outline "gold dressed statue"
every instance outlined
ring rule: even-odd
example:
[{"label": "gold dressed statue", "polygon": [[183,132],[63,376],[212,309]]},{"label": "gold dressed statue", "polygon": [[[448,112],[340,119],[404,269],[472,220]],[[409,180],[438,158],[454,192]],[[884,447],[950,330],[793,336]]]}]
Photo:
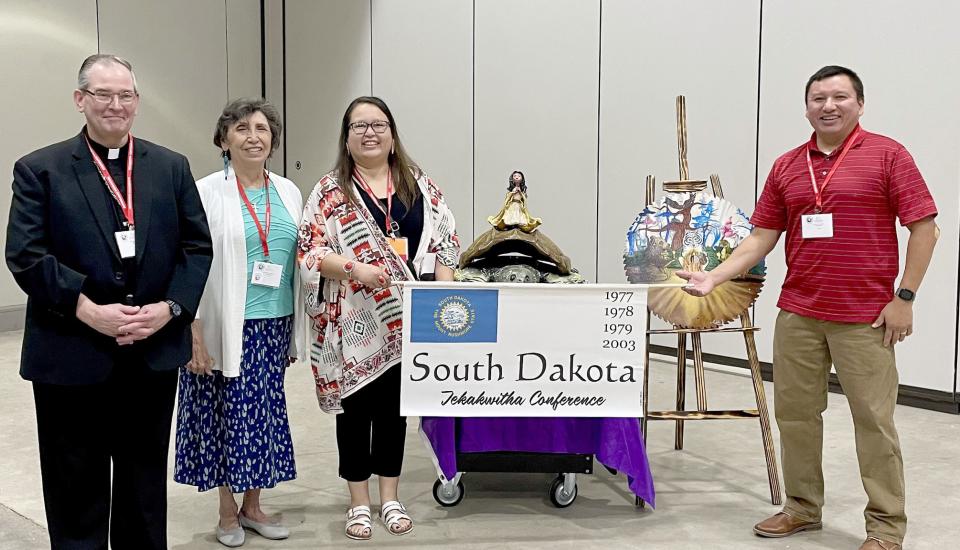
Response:
[{"label": "gold dressed statue", "polygon": [[531,216],[525,205],[527,187],[523,173],[519,171],[513,171],[509,179],[508,190],[502,209],[494,216],[488,217],[488,222],[495,228],[502,231],[513,228],[518,228],[524,232],[531,233],[542,223],[542,219]]}]

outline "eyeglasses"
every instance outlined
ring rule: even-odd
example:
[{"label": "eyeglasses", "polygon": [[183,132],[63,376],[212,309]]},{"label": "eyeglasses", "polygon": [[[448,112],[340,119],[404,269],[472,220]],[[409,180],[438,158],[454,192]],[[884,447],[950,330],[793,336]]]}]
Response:
[{"label": "eyeglasses", "polygon": [[361,121],[352,123],[349,126],[356,135],[362,135],[366,133],[368,127],[373,129],[376,134],[383,134],[390,126],[390,122],[378,120],[370,123]]},{"label": "eyeglasses", "polygon": [[127,105],[133,103],[138,96],[137,92],[129,91],[125,91],[113,93],[102,90],[91,91],[87,89],[83,89],[82,91],[91,96],[97,103],[106,104],[112,103],[114,97],[116,97],[120,104]]}]

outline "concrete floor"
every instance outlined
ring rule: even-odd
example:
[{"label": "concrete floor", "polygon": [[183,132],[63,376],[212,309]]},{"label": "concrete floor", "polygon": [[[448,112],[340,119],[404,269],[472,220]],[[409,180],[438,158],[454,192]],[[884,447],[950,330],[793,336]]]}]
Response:
[{"label": "concrete floor", "polygon": [[[557,510],[548,501],[547,492],[552,476],[544,474],[465,474],[465,498],[457,507],[443,508],[432,499],[434,469],[416,433],[417,420],[410,421],[401,496],[417,525],[413,534],[395,538],[375,523],[372,543],[351,542],[343,536],[343,513],[348,503],[345,485],[337,476],[333,417],[320,413],[314,397],[309,369],[298,366],[288,372],[287,388],[299,478],[264,493],[263,501],[268,513],[280,513],[293,534],[287,542],[268,541],[248,532],[246,549],[371,547],[497,549],[633,548],[656,549],[857,549],[864,537],[862,511],[866,499],[860,483],[854,451],[852,425],[844,396],[831,394],[825,420],[825,472],[827,487],[824,531],[775,540],[754,537],[751,525],[778,510],[770,502],[758,422],[743,420],[687,422],[685,451],[673,451],[673,423],[651,423],[648,446],[657,492],[657,510],[635,508],[624,478],[612,476],[600,467],[595,475],[578,477],[579,495],[571,507]],[[907,509],[910,520],[907,549],[960,548],[960,417],[900,406],[896,415],[907,469]],[[21,332],[0,333],[0,432],[0,550],[18,550],[47,547],[36,444],[36,429],[30,385],[17,376]],[[222,548],[212,535],[217,516],[216,492],[201,493],[171,481],[169,487],[169,544],[175,550]],[[752,401],[751,383],[742,372],[716,369],[706,373],[711,408],[746,408]],[[675,367],[658,361],[652,366],[651,407],[668,408],[673,396]],[[765,386],[772,411],[772,386]]]}]

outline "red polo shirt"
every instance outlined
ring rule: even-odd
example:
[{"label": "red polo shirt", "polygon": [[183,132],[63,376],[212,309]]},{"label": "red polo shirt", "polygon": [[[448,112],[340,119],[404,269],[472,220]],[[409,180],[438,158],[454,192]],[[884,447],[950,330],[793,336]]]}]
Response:
[{"label": "red polo shirt", "polygon": [[933,199],[911,155],[901,144],[889,138],[862,130],[822,194],[823,212],[833,215],[833,238],[803,239],[801,232],[801,215],[813,213],[816,202],[805,155],[809,148],[818,188],[835,163],[847,141],[828,155],[818,151],[815,134],[809,141],[779,157],[773,165],[751,220],[755,226],[786,232],[786,253],[787,273],[778,304],[781,309],[821,320],[871,324],[893,297],[894,284],[900,270],[896,226],[896,218],[902,226],[938,213]]}]

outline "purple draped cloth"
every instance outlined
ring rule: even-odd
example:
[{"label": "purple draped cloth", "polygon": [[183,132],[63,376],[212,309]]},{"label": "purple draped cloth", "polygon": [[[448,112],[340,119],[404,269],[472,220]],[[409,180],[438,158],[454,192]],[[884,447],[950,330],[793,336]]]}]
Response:
[{"label": "purple draped cloth", "polygon": [[422,417],[420,427],[421,433],[432,451],[437,469],[447,481],[457,474],[456,452],[468,453],[502,451],[591,454],[604,465],[626,474],[630,490],[653,508],[655,504],[655,492],[638,420],[634,418],[498,418],[476,417],[468,418]]}]

